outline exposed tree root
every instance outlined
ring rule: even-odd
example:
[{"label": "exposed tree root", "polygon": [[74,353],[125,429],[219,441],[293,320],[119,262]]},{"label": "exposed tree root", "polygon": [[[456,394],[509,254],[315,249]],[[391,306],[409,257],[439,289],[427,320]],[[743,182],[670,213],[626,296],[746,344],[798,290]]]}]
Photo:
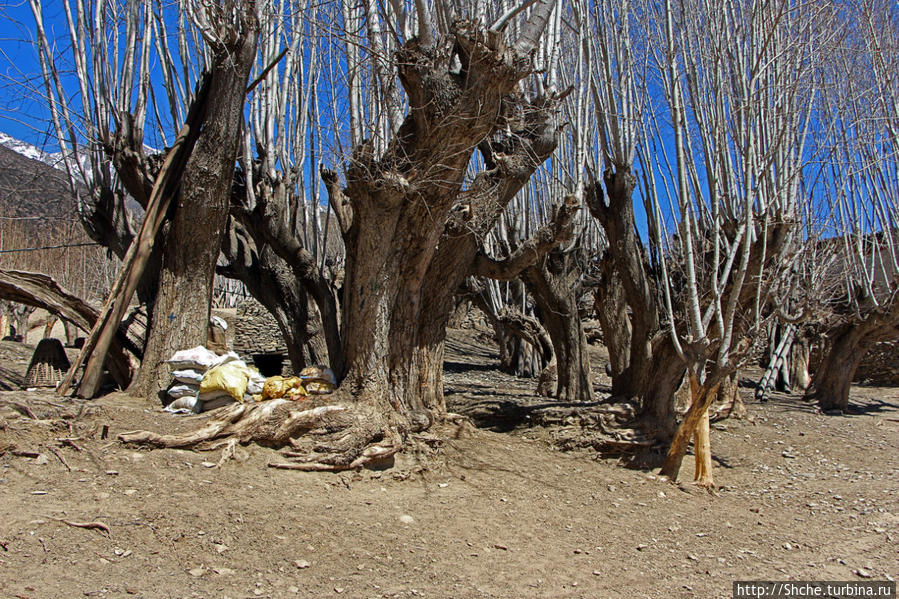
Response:
[{"label": "exposed tree root", "polygon": [[224,459],[230,449],[232,453],[236,443],[244,444],[253,443],[278,449],[286,449],[282,453],[290,462],[269,464],[272,468],[312,471],[337,471],[384,465],[403,447],[397,430],[385,424],[385,420],[363,410],[341,404],[316,405],[310,401],[299,403],[283,399],[278,399],[259,403],[235,404],[222,408],[211,415],[211,419],[199,429],[183,434],[161,434],[150,431],[132,431],[119,434],[118,439],[124,443],[160,448],[194,448],[200,450],[209,450],[225,447]]}]

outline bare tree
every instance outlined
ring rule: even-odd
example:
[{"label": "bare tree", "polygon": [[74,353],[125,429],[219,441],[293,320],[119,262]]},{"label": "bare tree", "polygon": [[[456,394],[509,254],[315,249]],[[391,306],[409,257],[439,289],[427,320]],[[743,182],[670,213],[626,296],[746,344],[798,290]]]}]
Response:
[{"label": "bare tree", "polygon": [[831,238],[818,242],[833,247],[837,257],[832,267],[826,271],[827,277],[842,283],[842,288],[829,298],[833,314],[826,335],[823,360],[816,367],[807,397],[817,400],[824,410],[846,411],[849,404],[849,389],[857,367],[869,348],[877,342],[899,338],[899,165],[899,48],[899,12],[895,3],[870,0],[845,8],[846,35],[835,48],[827,65],[828,92],[823,106],[824,124],[820,133],[827,136],[822,142],[829,151],[829,183],[825,188],[825,197],[833,215],[828,231]]},{"label": "bare tree", "polygon": [[[655,84],[651,78],[651,46],[648,40],[653,17],[648,5],[640,2],[610,0],[584,9],[581,26],[591,34],[583,37],[590,71],[589,82],[597,134],[591,145],[598,148],[602,162],[601,176],[596,176],[586,190],[587,205],[608,238],[608,248],[601,263],[602,283],[597,292],[600,320],[612,364],[613,395],[636,399],[642,403],[643,425],[659,439],[670,439],[675,427],[672,397],[683,376],[684,365],[678,358],[670,334],[661,328],[661,308],[655,282],[660,272],[657,229],[660,225],[651,206],[653,188],[647,185],[642,194],[652,237],[642,241],[637,225],[635,190],[638,186],[636,167],[638,158],[643,162],[644,183],[652,185],[650,158],[655,137],[649,126],[649,88]],[[645,251],[646,244],[657,249],[650,255]],[[655,259],[655,270],[650,264],[650,257]]]},{"label": "bare tree", "polygon": [[[323,171],[323,179],[346,246],[346,274],[343,290],[341,327],[345,366],[336,404],[305,410],[286,400],[234,407],[221,421],[191,435],[163,437],[143,433],[123,436],[126,440],[185,447],[214,438],[236,436],[282,446],[292,437],[301,457],[288,467],[307,469],[342,469],[389,456],[404,444],[404,434],[424,429],[447,417],[443,397],[442,368],[445,331],[456,291],[468,275],[511,278],[568,237],[576,203],[567,201],[556,212],[556,218],[537,231],[524,250],[499,261],[478,252],[501,212],[556,146],[559,94],[551,85],[538,86],[536,93],[518,85],[533,72],[532,58],[554,9],[555,1],[536,1],[519,17],[522,21],[516,38],[503,32],[502,18],[491,28],[474,21],[439,17],[449,6],[416,3],[417,36],[401,37],[403,19],[398,12],[388,19],[397,49],[393,58],[378,56],[394,68],[408,103],[401,120],[395,121],[396,109],[377,112],[368,136],[355,145],[345,173],[345,187],[331,171]],[[468,177],[468,165],[478,148],[488,168]],[[308,443],[303,433],[323,426],[333,434]],[[390,85],[377,90],[381,109],[391,106]],[[309,263],[292,261],[295,270]],[[369,14],[369,33],[375,24]]]},{"label": "bare tree", "polygon": [[[73,190],[83,181],[92,181],[93,201],[78,203],[93,233],[121,251],[133,238],[127,218],[122,217],[125,190],[146,207],[151,187],[150,169],[143,152],[143,130],[151,108],[157,122],[161,117],[150,88],[150,55],[155,50],[160,60],[173,123],[180,123],[185,103],[177,103],[190,92],[190,67],[208,63],[210,74],[208,102],[203,106],[202,132],[185,168],[171,224],[164,234],[164,250],[158,254],[159,273],[154,285],[144,280],[154,303],[141,372],[131,388],[150,396],[165,387],[168,378],[160,364],[178,348],[206,342],[214,270],[228,209],[232,176],[242,124],[246,82],[254,59],[261,4],[225,2],[219,5],[186,1],[179,8],[179,48],[185,81],[176,76],[165,30],[166,20],[150,2],[130,2],[123,6],[84,2],[64,3],[79,88],[78,102],[93,138],[83,139],[76,131],[77,116],[67,99],[54,52],[43,30],[43,10],[39,0],[30,2],[37,26],[37,42],[51,114]],[[202,63],[188,60],[188,35],[195,50],[203,55]],[[97,38],[109,26],[122,46]],[[88,380],[83,394],[92,395],[97,387]],[[111,162],[121,183],[113,182]],[[81,148],[87,148],[86,160],[80,159]]]},{"label": "bare tree", "polygon": [[[809,200],[802,181],[814,102],[820,37],[829,33],[818,8],[782,3],[739,2],[727,3],[725,11],[699,2],[673,7],[669,3],[658,17],[658,58],[662,89],[671,118],[674,154],[669,162],[666,152],[655,155],[656,172],[667,172],[672,186],[663,193],[650,191],[653,211],[657,223],[655,243],[662,258],[663,293],[667,325],[674,346],[690,373],[693,401],[672,442],[662,473],[675,478],[690,438],[696,433],[697,482],[713,485],[708,435],[708,409],[724,381],[744,361],[749,344],[777,303],[775,295],[791,272],[801,203]],[[674,218],[676,235],[664,236],[666,208]]]},{"label": "bare tree", "polygon": [[186,164],[170,229],[166,236],[162,267],[141,368],[131,389],[150,397],[166,388],[170,379],[162,365],[177,349],[204,344],[207,339],[213,280],[229,208],[233,176],[243,121],[247,81],[255,58],[261,5],[252,2],[238,3],[226,2],[220,5],[188,3],[188,9],[210,49],[209,74],[209,98],[200,136]]}]

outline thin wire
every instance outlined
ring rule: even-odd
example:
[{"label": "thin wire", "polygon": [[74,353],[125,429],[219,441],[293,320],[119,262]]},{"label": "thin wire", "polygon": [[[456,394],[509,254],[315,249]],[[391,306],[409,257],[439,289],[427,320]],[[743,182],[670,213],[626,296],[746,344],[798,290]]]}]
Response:
[{"label": "thin wire", "polygon": [[89,243],[69,244],[28,248],[6,249],[0,251],[0,253],[10,253],[21,252],[36,251],[67,248],[95,246],[101,246],[101,244],[94,242]]}]

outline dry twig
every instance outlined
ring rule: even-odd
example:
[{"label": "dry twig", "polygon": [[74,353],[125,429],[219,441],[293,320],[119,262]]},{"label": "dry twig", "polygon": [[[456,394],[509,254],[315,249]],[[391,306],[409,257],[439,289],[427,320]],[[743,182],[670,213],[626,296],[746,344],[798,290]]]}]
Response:
[{"label": "dry twig", "polygon": [[111,536],[111,532],[108,525],[100,521],[86,522],[82,522],[72,521],[52,516],[45,516],[46,518],[58,521],[70,526],[78,528],[91,529],[96,529],[106,533]]}]

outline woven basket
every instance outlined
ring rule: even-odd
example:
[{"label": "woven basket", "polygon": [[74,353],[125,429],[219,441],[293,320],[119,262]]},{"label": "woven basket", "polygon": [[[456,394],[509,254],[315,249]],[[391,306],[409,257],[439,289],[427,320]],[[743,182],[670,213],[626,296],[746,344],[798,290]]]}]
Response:
[{"label": "woven basket", "polygon": [[25,377],[25,387],[56,387],[64,377],[70,365],[62,344],[58,339],[48,338],[40,341],[35,350]]}]

